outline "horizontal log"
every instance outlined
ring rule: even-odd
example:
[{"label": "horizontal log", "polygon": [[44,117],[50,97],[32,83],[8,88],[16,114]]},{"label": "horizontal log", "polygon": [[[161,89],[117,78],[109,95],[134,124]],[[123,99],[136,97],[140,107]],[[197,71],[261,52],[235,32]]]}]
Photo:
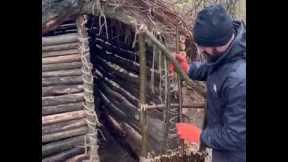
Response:
[{"label": "horizontal log", "polygon": [[87,132],[88,134],[88,127],[86,126],[82,126],[84,127],[74,128],[76,129],[71,129],[59,132],[54,132],[56,133],[42,135],[42,143],[46,143],[48,142],[55,141],[63,139],[70,137],[72,137],[86,134]]},{"label": "horizontal log", "polygon": [[[118,135],[124,139],[120,140],[125,142],[124,143],[128,144],[135,154],[139,156],[140,151],[141,147],[141,141],[142,137],[138,130],[137,130],[127,123],[120,120],[111,115],[107,114],[105,114],[109,124],[112,124],[112,128],[114,132]],[[161,149],[160,145],[159,144],[161,140],[163,132],[161,128],[161,121],[157,120],[151,120],[148,124],[154,128],[155,129],[149,129],[148,132],[148,150],[151,152],[156,152],[160,153]],[[155,123],[152,122],[157,122],[160,126],[159,128],[154,126]],[[153,133],[161,134],[161,136],[157,136]],[[153,123],[153,125],[150,124]]]},{"label": "horizontal log", "polygon": [[54,155],[50,156],[51,157],[47,157],[43,159],[42,158],[42,162],[62,162],[67,160],[76,155],[83,153],[85,151],[84,148],[72,148],[72,149],[64,151],[64,152]]},{"label": "horizontal log", "polygon": [[42,126],[49,124],[57,123],[66,121],[80,119],[86,117],[86,111],[82,110],[78,111],[76,111],[63,113],[59,114],[44,116],[42,118]]},{"label": "horizontal log", "polygon": [[64,70],[54,71],[42,72],[42,77],[56,77],[71,76],[81,76],[82,74],[82,73],[81,69],[70,69],[68,70]]},{"label": "horizontal log", "polygon": [[50,64],[42,64],[42,72],[51,71],[63,70],[74,69],[80,69],[82,66],[82,62],[68,62],[70,63],[66,63]]},{"label": "horizontal log", "polygon": [[70,55],[59,56],[51,57],[42,58],[42,64],[49,64],[64,63],[70,62],[81,61],[81,57],[80,54],[72,54]]},{"label": "horizontal log", "polygon": [[48,115],[57,114],[61,113],[75,111],[84,109],[83,108],[83,102],[79,102],[77,103],[73,103],[60,105],[52,106],[42,106],[42,116],[44,115]]},{"label": "horizontal log", "polygon": [[[183,108],[198,108],[200,109],[205,107],[205,103],[194,103],[190,105],[182,105]],[[157,105],[148,105],[146,108],[149,110],[157,109],[161,109],[166,108],[166,105],[164,104],[159,104]],[[179,107],[179,104],[170,104],[169,108],[170,107],[171,108]]]},{"label": "horizontal log", "polygon": [[107,96],[114,105],[124,112],[125,112],[128,117],[128,118],[132,119],[139,120],[139,113],[138,108],[131,103],[124,97],[120,94],[114,91],[104,84],[100,84],[100,88],[103,93]]},{"label": "horizontal log", "polygon": [[61,85],[67,85],[78,84],[82,84],[83,82],[82,76],[66,76],[64,77],[56,77],[42,78],[42,86],[46,86]]},{"label": "horizontal log", "polygon": [[[114,91],[118,92],[120,94],[124,96],[122,97],[124,97],[135,106],[138,106],[139,102],[139,99],[132,95],[131,93],[124,89],[118,84],[112,80],[106,79],[108,78],[103,78],[103,84],[107,85],[110,88]],[[100,79],[100,76],[99,77]]]},{"label": "horizontal log", "polygon": [[[116,54],[121,57],[125,58],[129,60],[134,61],[139,63],[139,56],[137,52],[138,51],[134,51],[126,49],[121,48],[117,42],[112,43],[105,41],[107,42],[102,42],[97,39],[94,41],[96,42],[94,43],[98,45],[97,47],[95,46],[97,48],[97,52],[101,47],[102,49],[102,51],[106,51],[112,54]],[[147,51],[146,53],[147,65],[150,67],[152,67],[152,61],[153,55]],[[115,43],[118,45],[116,47]],[[100,46],[100,48],[98,47]],[[92,48],[94,48],[93,46]]]},{"label": "horizontal log", "polygon": [[74,42],[78,42],[79,34],[75,33],[70,33],[72,34],[66,34],[54,36],[44,37],[42,37],[42,46],[46,46],[59,44],[70,43]]},{"label": "horizontal log", "polygon": [[[108,61],[121,67],[135,74],[139,75],[139,71],[140,67],[138,63],[137,62],[133,62],[123,58],[115,54],[106,54],[102,52],[99,52],[98,55],[106,61]],[[160,76],[158,72],[156,71],[152,71],[152,69],[150,67],[146,66],[147,76],[149,78],[151,78],[152,73],[154,73],[155,81],[155,83],[158,83],[160,80]]]},{"label": "horizontal log", "polygon": [[84,146],[84,136],[76,136],[78,137],[74,137],[58,141],[50,143],[43,145],[42,146],[42,157],[46,157],[50,155],[62,152],[68,150],[72,148]]},{"label": "horizontal log", "polygon": [[42,52],[42,58],[52,57],[57,56],[62,56],[74,54],[79,54],[80,51],[77,49],[70,49],[66,50],[56,51]]},{"label": "horizontal log", "polygon": [[59,96],[54,96],[42,97],[42,106],[53,106],[58,105],[71,103],[80,102],[84,101],[83,93],[78,93],[74,94],[71,94]]},{"label": "horizontal log", "polygon": [[[128,91],[130,92],[136,97],[138,98],[139,92],[139,82],[140,80],[139,75],[134,74],[130,73],[126,70],[120,67],[116,67],[110,62],[108,62],[101,58],[102,57],[95,56],[96,60],[96,68],[103,74],[108,78],[118,83],[119,82],[124,82],[124,84],[119,84],[122,86],[129,85],[128,89],[132,91]],[[154,96],[156,95],[157,97],[160,93],[159,92],[158,86],[154,86],[154,92],[152,92],[152,90],[150,80],[147,80],[146,88],[147,90],[147,100],[150,101],[158,102],[158,99]],[[133,90],[131,90],[131,89],[135,89]]]},{"label": "horizontal log", "polygon": [[127,122],[128,123],[132,126],[139,131],[138,125],[139,121],[134,118],[129,118],[127,114],[118,107],[112,103],[112,102],[103,92],[99,91],[99,95],[104,103],[104,108],[102,109],[101,110],[106,113],[112,115],[118,119],[123,122]]},{"label": "horizontal log", "polygon": [[[117,77],[117,76],[112,73],[108,71],[107,70],[105,66],[102,66],[98,64],[96,64],[96,67],[99,72],[105,77],[111,80],[112,80],[122,87],[124,89],[128,91],[134,96],[137,98],[138,98],[139,94],[139,90],[138,86],[129,83],[129,80],[126,80],[126,81],[122,79]],[[99,79],[101,82],[100,78]]]},{"label": "horizontal log", "polygon": [[116,120],[113,116],[107,115],[106,121],[107,119],[108,123],[112,128],[114,132],[122,138],[120,141],[123,143],[129,144],[128,145],[138,157],[140,156],[141,146],[140,148],[141,140],[141,136],[137,131],[133,131],[133,128],[129,127],[129,125],[125,124],[124,124],[121,122]]},{"label": "horizontal log", "polygon": [[86,126],[86,121],[83,119],[75,119],[77,120],[66,121],[58,123],[47,125],[43,125],[42,128],[42,136],[46,134],[50,134],[58,132],[62,132],[70,129],[73,129],[81,127]]},{"label": "horizontal log", "polygon": [[57,86],[52,86],[46,87],[42,87],[42,97],[49,96],[53,96],[69,94],[83,92],[83,85],[61,85]]},{"label": "horizontal log", "polygon": [[[111,63],[106,62],[101,58],[97,56],[96,57],[96,67],[103,75],[109,79],[111,79],[116,82],[122,87],[130,92],[134,96],[138,98],[139,94],[139,76],[129,73],[123,69],[122,68],[118,69],[117,69],[111,65]],[[158,102],[158,98],[154,97],[158,95],[159,95],[159,91],[157,87],[155,85],[154,93],[152,93],[151,87],[149,83],[150,83],[149,81],[147,85],[146,83],[146,87],[148,90],[146,96],[148,101],[151,101]]]},{"label": "horizontal log", "polygon": [[43,52],[54,51],[68,50],[71,49],[77,49],[79,48],[79,44],[81,43],[77,42],[74,42],[76,43],[70,43],[55,45],[46,46],[42,46],[42,50]]},{"label": "horizontal log", "polygon": [[87,154],[84,153],[84,154],[77,155],[67,160],[66,162],[84,162],[85,160],[89,160],[87,159],[89,158]]},{"label": "horizontal log", "polygon": [[95,42],[95,43],[103,46],[104,45],[108,46],[112,46],[112,48],[121,50],[122,51],[130,53],[136,53],[136,50],[133,50],[129,45],[128,47],[126,43],[122,43],[121,41],[113,40],[107,40],[106,38],[102,37],[94,37],[96,38],[92,40]]},{"label": "horizontal log", "polygon": [[[138,111],[136,112],[134,112],[128,109],[122,109],[125,107],[120,108],[121,106],[115,104],[115,101],[108,98],[107,97],[104,93],[100,91],[100,96],[103,100],[106,106],[104,111],[108,114],[111,115],[118,120],[126,123],[133,127],[133,128],[139,132],[140,131],[139,124],[139,120],[137,120],[138,116],[137,118],[129,117],[129,113],[133,114],[137,113],[138,115]],[[163,136],[163,125],[161,120],[149,115],[147,116],[148,130],[148,135],[153,141],[157,141],[159,144],[161,140],[162,142]],[[153,146],[154,149],[158,151],[160,151],[160,146]]]},{"label": "horizontal log", "polygon": [[130,73],[124,69],[120,67],[117,67],[117,68],[110,62],[105,61],[105,60],[98,56],[95,56],[96,60],[97,60],[96,63],[97,63],[110,73],[111,73],[117,77],[118,78],[126,81],[131,83],[132,84],[140,86],[139,85],[139,76],[134,74]]}]

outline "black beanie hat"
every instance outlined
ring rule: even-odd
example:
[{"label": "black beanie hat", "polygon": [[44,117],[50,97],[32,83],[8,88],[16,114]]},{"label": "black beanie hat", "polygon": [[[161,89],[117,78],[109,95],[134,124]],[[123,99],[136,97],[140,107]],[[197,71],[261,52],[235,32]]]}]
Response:
[{"label": "black beanie hat", "polygon": [[222,5],[213,5],[201,10],[197,16],[197,17],[195,25],[193,29],[193,33],[195,41],[198,45],[206,47],[215,47],[225,45],[229,41],[233,34],[233,22],[231,16],[229,16],[225,10]]}]

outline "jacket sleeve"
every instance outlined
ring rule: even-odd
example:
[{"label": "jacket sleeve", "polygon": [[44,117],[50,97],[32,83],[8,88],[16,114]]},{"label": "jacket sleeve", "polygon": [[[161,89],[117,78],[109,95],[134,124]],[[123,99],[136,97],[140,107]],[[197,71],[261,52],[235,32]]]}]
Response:
[{"label": "jacket sleeve", "polygon": [[204,63],[198,62],[192,62],[192,64],[190,64],[188,74],[189,76],[192,80],[205,81],[207,80],[208,69],[208,65]]},{"label": "jacket sleeve", "polygon": [[225,103],[223,118],[223,125],[213,128],[207,128],[203,130],[200,137],[202,142],[208,146],[216,150],[242,151],[245,150],[246,144],[246,78],[241,81],[236,81],[233,79],[229,80],[225,88],[223,89],[223,93],[226,104]]}]

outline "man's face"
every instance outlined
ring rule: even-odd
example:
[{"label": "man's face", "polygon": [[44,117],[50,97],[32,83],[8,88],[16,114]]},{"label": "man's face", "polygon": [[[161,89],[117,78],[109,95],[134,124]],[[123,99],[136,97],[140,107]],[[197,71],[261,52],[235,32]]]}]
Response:
[{"label": "man's face", "polygon": [[202,53],[209,56],[220,54],[221,52],[216,49],[218,48],[212,47],[205,47],[197,46],[197,47],[199,51],[199,53]]},{"label": "man's face", "polygon": [[197,46],[198,51],[199,53],[203,53],[207,58],[208,62],[214,62],[222,55],[223,51],[219,51],[216,47],[205,47]]}]

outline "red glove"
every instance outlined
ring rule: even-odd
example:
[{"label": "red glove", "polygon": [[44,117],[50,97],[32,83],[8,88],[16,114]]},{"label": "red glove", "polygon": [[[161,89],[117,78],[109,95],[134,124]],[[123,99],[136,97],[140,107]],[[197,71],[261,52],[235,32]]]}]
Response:
[{"label": "red glove", "polygon": [[[186,53],[184,52],[179,52],[178,54],[177,52],[175,59],[176,57],[176,59],[179,63],[182,69],[187,73],[188,73],[189,65],[186,57]],[[174,73],[175,71],[175,65],[173,64],[169,64],[168,67],[169,73]]]},{"label": "red glove", "polygon": [[189,141],[191,143],[199,143],[200,139],[200,129],[193,124],[187,123],[176,123],[176,125],[177,133],[180,139],[183,139]]}]

